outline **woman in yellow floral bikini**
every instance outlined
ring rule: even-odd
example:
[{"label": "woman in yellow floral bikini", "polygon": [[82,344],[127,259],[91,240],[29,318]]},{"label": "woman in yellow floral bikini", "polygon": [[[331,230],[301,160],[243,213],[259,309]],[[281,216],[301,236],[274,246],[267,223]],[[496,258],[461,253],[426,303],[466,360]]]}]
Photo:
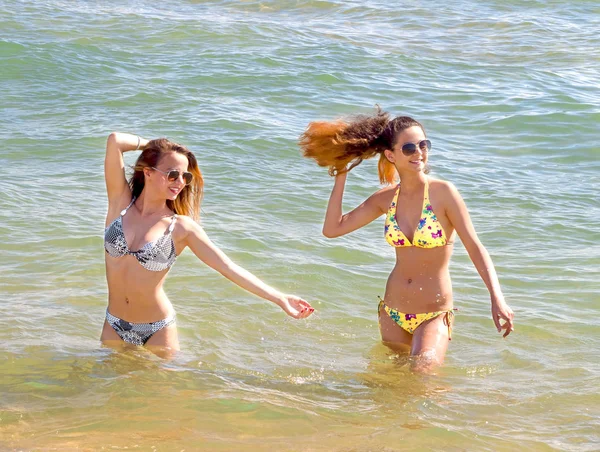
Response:
[{"label": "woman in yellow floral bikini", "polygon": [[[417,370],[426,370],[443,362],[451,335],[453,319],[453,297],[448,265],[453,250],[454,236],[458,234],[490,294],[492,317],[498,331],[504,330],[504,338],[513,330],[513,312],[505,302],[491,258],[479,240],[462,197],[451,183],[428,178],[426,165],[431,144],[422,125],[410,117],[398,117],[390,120],[389,114],[379,110],[377,114],[370,116],[358,116],[345,120],[311,123],[299,140],[305,157],[315,159],[320,166],[329,167],[329,174],[336,177],[329,201],[323,228],[324,235],[331,238],[344,235],[362,227],[385,214],[385,240],[396,249],[396,264],[388,279],[384,295],[378,306],[380,331],[383,343],[395,350],[410,350],[410,354],[419,358],[414,365]],[[373,194],[351,212],[342,214],[342,200],[347,173],[364,160],[379,155],[379,174],[381,183],[390,185]]]}]

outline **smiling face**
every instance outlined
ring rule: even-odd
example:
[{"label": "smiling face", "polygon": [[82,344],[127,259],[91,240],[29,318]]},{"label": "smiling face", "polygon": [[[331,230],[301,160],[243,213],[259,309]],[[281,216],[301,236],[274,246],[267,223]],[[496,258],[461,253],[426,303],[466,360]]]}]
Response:
[{"label": "smiling face", "polygon": [[[152,190],[160,196],[164,195],[165,199],[170,200],[175,200],[180,193],[185,188],[186,184],[183,177],[183,173],[188,171],[189,162],[187,157],[181,153],[173,152],[168,152],[163,154],[157,165],[155,170],[151,168],[145,168],[146,184],[148,188],[152,187]],[[174,170],[179,171],[179,177],[174,180],[169,180],[167,173]]]},{"label": "smiling face", "polygon": [[[385,154],[389,161],[395,165],[399,173],[410,171],[413,172],[420,172],[424,171],[428,156],[427,148],[423,145],[420,146],[420,143],[426,140],[426,136],[422,128],[418,126],[412,126],[405,129],[401,132],[397,136],[392,150],[386,150]],[[407,156],[402,150],[403,147],[411,148],[415,147],[417,151]]]}]

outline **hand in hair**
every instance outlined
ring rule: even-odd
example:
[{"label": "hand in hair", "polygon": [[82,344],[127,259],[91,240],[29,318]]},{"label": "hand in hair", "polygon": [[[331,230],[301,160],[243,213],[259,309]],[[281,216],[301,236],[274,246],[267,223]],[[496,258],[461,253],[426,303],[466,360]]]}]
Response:
[{"label": "hand in hair", "polygon": [[330,176],[334,176],[348,172],[365,160],[380,155],[384,162],[384,169],[380,160],[380,180],[387,183],[391,183],[396,170],[383,154],[386,149],[391,149],[386,139],[386,131],[390,122],[389,114],[378,108],[376,115],[360,115],[329,122],[311,122],[305,131],[300,137],[299,144],[304,157],[311,158],[315,160],[319,166],[328,167]]}]

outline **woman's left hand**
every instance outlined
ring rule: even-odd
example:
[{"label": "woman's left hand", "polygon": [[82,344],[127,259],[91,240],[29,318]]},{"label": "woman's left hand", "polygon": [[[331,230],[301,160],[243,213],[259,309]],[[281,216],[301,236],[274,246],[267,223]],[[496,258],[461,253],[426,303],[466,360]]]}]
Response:
[{"label": "woman's left hand", "polygon": [[288,315],[296,319],[302,319],[307,317],[312,314],[314,310],[309,303],[299,297],[292,295],[284,295],[279,305]]},{"label": "woman's left hand", "polygon": [[[507,337],[514,329],[513,321],[514,315],[513,311],[506,303],[503,297],[492,297],[491,303],[492,317],[498,331],[499,332],[505,330],[503,337]],[[505,324],[501,324],[501,320],[505,320]]]}]

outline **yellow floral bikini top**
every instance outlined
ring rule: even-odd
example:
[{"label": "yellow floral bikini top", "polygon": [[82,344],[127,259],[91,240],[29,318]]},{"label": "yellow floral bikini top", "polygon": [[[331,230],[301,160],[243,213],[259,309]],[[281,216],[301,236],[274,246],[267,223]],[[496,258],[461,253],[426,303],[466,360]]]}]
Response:
[{"label": "yellow floral bikini top", "polygon": [[385,227],[385,238],[390,245],[396,247],[404,247],[413,246],[421,248],[433,248],[447,245],[447,239],[443,229],[432,209],[429,199],[428,182],[426,179],[421,217],[413,236],[413,242],[412,244],[401,230],[397,222],[396,215],[397,202],[400,191],[400,184],[399,184],[392,202],[386,216]]}]

